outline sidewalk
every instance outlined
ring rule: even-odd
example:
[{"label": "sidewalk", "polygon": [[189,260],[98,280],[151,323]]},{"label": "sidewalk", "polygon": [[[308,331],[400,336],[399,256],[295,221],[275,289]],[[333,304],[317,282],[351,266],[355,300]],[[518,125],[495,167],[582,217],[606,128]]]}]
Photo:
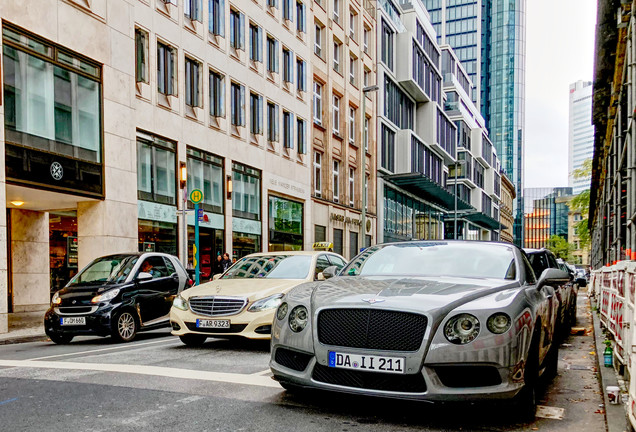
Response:
[{"label": "sidewalk", "polygon": [[8,333],[0,333],[0,345],[18,343],[38,341],[43,341],[47,340],[44,330],[43,322],[44,312],[40,311],[38,312],[8,313]]}]

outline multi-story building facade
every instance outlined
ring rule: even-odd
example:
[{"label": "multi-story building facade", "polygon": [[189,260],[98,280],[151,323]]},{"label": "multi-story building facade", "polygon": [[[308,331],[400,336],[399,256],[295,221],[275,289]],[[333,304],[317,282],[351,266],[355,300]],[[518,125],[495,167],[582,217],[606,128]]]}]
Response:
[{"label": "multi-story building facade", "polygon": [[376,181],[375,110],[377,96],[371,89],[375,84],[375,5],[368,1],[362,3],[356,0],[313,1],[312,7],[313,53],[311,62],[313,67],[313,121],[311,146],[313,237],[314,242],[325,241],[332,243],[334,251],[352,259],[362,248],[375,243],[376,209],[375,185]]},{"label": "multi-story building facade", "polygon": [[507,177],[505,173],[501,173],[501,193],[500,214],[500,218],[502,227],[500,236],[501,240],[512,243],[514,239],[513,234],[514,215],[513,210],[513,204],[516,197],[516,190],[514,185]]},{"label": "multi-story building facade", "polygon": [[423,0],[430,14],[440,43],[448,43],[456,51],[474,85],[471,90],[473,99],[480,108],[504,172],[516,186],[514,235],[516,244],[523,245],[523,157],[525,114],[525,20],[526,0]]},{"label": "multi-story building facade", "polygon": [[[303,1],[154,0],[94,2],[83,0],[55,0],[50,2],[6,0],[0,3],[2,26],[2,93],[0,143],[5,158],[0,177],[8,217],[0,218],[0,248],[9,252],[0,262],[0,331],[6,330],[6,312],[37,311],[49,305],[50,289],[58,288],[96,256],[123,251],[152,250],[180,255],[184,263],[191,262],[194,215],[180,216],[188,191],[199,187],[204,193],[200,241],[201,272],[210,275],[210,263],[216,254],[227,251],[236,258],[253,251],[305,248],[311,246],[311,159],[308,140],[311,120],[309,6]],[[183,191],[177,177],[187,170],[187,182]]]},{"label": "multi-story building facade", "polygon": [[[483,126],[483,121],[465,89],[470,85],[466,74],[449,47],[443,49],[438,46],[428,13],[418,1],[395,3],[385,0],[378,3],[377,21],[378,63],[377,75],[380,88],[377,129],[378,141],[378,237],[380,241],[452,238],[491,239],[498,228],[497,214],[493,214],[492,195],[495,189],[495,177],[487,169],[495,170],[497,164]],[[477,184],[472,173],[457,172],[457,195],[454,182],[450,182],[449,165],[454,165],[458,157],[458,140],[462,143],[462,154],[467,157],[475,152]],[[462,222],[453,229],[455,216]],[[470,162],[460,166],[473,168],[471,155]],[[482,154],[484,142],[487,151]]]},{"label": "multi-story building facade", "polygon": [[569,202],[572,197],[572,188],[568,187],[558,187],[556,188],[526,188],[524,192],[524,198],[525,202],[524,207],[526,209],[524,229],[525,228],[524,244],[523,247],[530,248],[544,248],[548,246],[548,241],[551,236],[557,235],[570,242],[568,221],[569,207]]},{"label": "multi-story building facade", "polygon": [[592,97],[593,89],[592,82],[588,81],[577,81],[569,86],[569,117],[568,128],[569,132],[568,139],[568,186],[573,188],[573,194],[577,195],[581,192],[590,188],[591,175],[579,178],[574,178],[573,173],[576,169],[581,169],[584,161],[593,157],[594,139],[594,127],[592,124]]}]

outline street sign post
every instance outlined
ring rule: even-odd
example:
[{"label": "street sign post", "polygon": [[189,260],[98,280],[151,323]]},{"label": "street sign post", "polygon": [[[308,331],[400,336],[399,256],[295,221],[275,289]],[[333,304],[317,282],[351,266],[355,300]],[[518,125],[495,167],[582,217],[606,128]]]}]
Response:
[{"label": "street sign post", "polygon": [[199,189],[193,189],[190,194],[190,199],[193,203],[195,208],[194,211],[195,215],[194,219],[195,227],[195,243],[193,253],[194,258],[195,276],[195,284],[198,285],[200,281],[199,251],[199,204],[204,198],[203,192]]}]

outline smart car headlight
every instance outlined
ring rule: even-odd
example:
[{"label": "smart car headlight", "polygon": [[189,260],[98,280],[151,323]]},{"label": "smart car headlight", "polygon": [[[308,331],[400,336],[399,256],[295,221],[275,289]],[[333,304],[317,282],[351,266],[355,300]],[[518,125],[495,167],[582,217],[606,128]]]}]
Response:
[{"label": "smart car headlight", "polygon": [[95,303],[97,303],[109,301],[113,299],[119,294],[120,290],[121,289],[113,289],[101,294],[96,296],[92,298],[91,303],[97,304]]},{"label": "smart car headlight", "polygon": [[444,335],[449,342],[456,344],[466,344],[471,342],[478,336],[480,329],[480,322],[475,316],[468,314],[460,314],[449,319],[444,328]]},{"label": "smart car headlight", "polygon": [[253,312],[258,312],[266,310],[278,308],[282,301],[283,294],[276,294],[254,302],[248,309],[248,311]]},{"label": "smart car headlight", "polygon": [[511,325],[511,318],[507,314],[503,313],[495,313],[488,318],[487,322],[487,326],[488,330],[495,334],[502,334],[508,331]]},{"label": "smart car headlight", "polygon": [[172,306],[178,309],[185,311],[188,309],[188,305],[187,300],[180,296],[182,295],[178,295],[174,298]]},{"label": "smart car headlight", "polygon": [[286,303],[282,303],[279,307],[277,312],[277,316],[278,320],[282,320],[286,317],[288,310],[288,304]]},{"label": "smart car headlight", "polygon": [[62,299],[61,298],[59,295],[59,292],[55,292],[52,298],[51,302],[53,305],[57,305],[61,304]]},{"label": "smart car headlight", "polygon": [[297,332],[301,332],[306,326],[308,322],[308,312],[306,306],[297,306],[293,308],[289,315],[289,325],[292,331]]}]

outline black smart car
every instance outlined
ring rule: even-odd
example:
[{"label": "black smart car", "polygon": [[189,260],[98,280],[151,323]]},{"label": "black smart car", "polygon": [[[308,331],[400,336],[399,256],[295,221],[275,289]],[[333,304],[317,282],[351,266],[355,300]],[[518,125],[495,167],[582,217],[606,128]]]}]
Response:
[{"label": "black smart car", "polygon": [[191,286],[192,282],[179,260],[171,255],[160,253],[126,253],[106,256],[96,259],[83,269],[63,288],[53,295],[51,305],[44,318],[45,332],[53,342],[61,344],[68,343],[76,336],[83,335],[110,336],[124,342],[132,341],[138,331],[146,330],[169,326],[169,313],[174,297],[185,288]]}]

